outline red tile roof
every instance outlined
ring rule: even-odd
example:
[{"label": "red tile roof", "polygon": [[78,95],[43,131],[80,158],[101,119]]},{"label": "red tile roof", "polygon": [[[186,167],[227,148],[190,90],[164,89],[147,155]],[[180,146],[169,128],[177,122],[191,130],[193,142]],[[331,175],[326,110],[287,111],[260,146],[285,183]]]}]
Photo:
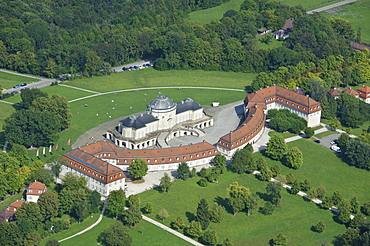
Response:
[{"label": "red tile roof", "polygon": [[370,87],[365,85],[364,85],[356,90],[358,91],[360,97],[363,98],[370,98]]},{"label": "red tile roof", "polygon": [[287,19],[282,29],[284,30],[288,30],[294,27],[293,26],[294,19],[292,18],[288,19]]},{"label": "red tile roof", "polygon": [[356,97],[360,96],[359,95],[359,93],[351,88],[348,88],[344,90],[343,89],[343,93],[347,93],[355,96]]},{"label": "red tile roof", "polygon": [[46,191],[47,189],[46,190],[46,185],[40,182],[35,182],[31,183],[28,187],[26,195],[40,195]]},{"label": "red tile roof", "polygon": [[21,200],[18,200],[16,201],[11,204],[10,203],[9,210],[10,211],[14,213],[18,210],[18,208],[22,207],[22,204],[25,202]]},{"label": "red tile roof", "polygon": [[340,95],[340,93],[337,89],[333,88],[334,89],[330,89],[328,92],[328,94],[335,97],[339,97]]},{"label": "red tile roof", "polygon": [[0,209],[0,219],[4,220],[3,221],[3,222],[7,220],[14,215],[14,213],[6,209],[2,209],[1,211]]}]

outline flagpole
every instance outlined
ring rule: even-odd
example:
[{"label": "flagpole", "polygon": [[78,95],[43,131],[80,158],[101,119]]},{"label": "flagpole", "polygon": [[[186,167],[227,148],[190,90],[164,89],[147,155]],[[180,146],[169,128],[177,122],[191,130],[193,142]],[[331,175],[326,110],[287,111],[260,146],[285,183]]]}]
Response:
[{"label": "flagpole", "polygon": [[52,150],[52,145],[50,145],[49,148],[49,154]]},{"label": "flagpole", "polygon": [[45,147],[43,147],[43,155],[45,155]]},{"label": "flagpole", "polygon": [[36,156],[37,158],[39,155],[39,149],[37,149]]}]

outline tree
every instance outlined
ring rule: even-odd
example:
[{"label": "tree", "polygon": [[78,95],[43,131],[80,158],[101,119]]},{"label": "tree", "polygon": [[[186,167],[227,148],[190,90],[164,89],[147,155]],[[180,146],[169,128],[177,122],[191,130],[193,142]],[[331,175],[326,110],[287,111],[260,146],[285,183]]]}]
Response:
[{"label": "tree", "polygon": [[139,223],[142,218],[142,216],[140,212],[139,207],[133,206],[135,207],[129,207],[125,212],[122,221],[124,224],[130,227],[132,227]]},{"label": "tree", "polygon": [[273,240],[273,244],[276,245],[286,246],[288,242],[288,240],[286,236],[283,234],[281,233],[277,235]]},{"label": "tree", "polygon": [[30,158],[28,155],[28,151],[24,146],[16,144],[15,143],[12,147],[11,145],[11,151],[8,152],[9,156],[15,157],[20,162],[20,166],[28,166],[30,163]]},{"label": "tree", "polygon": [[126,199],[124,191],[121,189],[119,190],[115,190],[111,191],[107,199],[108,200],[108,204],[106,208],[109,214],[114,217],[117,218],[123,215],[125,210],[125,201]]},{"label": "tree", "polygon": [[246,172],[248,168],[247,168],[253,161],[252,154],[246,149],[241,149],[239,150],[238,150],[233,154],[231,166],[230,167],[232,171],[240,174]]},{"label": "tree", "polygon": [[40,90],[41,89],[36,88],[28,89],[30,88],[26,88],[22,91],[21,95],[22,103],[21,101],[21,106],[26,109],[30,108],[30,107],[35,99],[42,97],[47,98],[48,96],[48,94],[47,93]]},{"label": "tree", "polygon": [[39,206],[41,215],[43,216],[44,221],[50,220],[58,215],[59,208],[60,202],[59,204],[59,200],[56,194],[50,191],[46,191],[40,196],[37,202]]},{"label": "tree", "polygon": [[143,160],[139,158],[137,159],[136,159],[130,163],[129,168],[130,174],[136,179],[141,178],[146,175],[148,171],[148,167],[147,163]]},{"label": "tree", "polygon": [[340,126],[340,121],[336,118],[332,118],[332,119],[329,124],[330,128],[334,129],[334,130],[339,128]]},{"label": "tree", "polygon": [[233,246],[233,244],[229,238],[226,238],[222,243],[221,245],[224,246]]},{"label": "tree", "polygon": [[167,218],[168,218],[169,215],[167,210],[165,209],[161,209],[158,213],[158,217],[163,221]]},{"label": "tree", "polygon": [[324,186],[320,186],[316,189],[316,192],[317,198],[321,198],[320,199],[324,197],[326,193],[326,188]]},{"label": "tree", "polygon": [[357,245],[361,245],[360,236],[360,232],[358,228],[347,227],[346,231],[341,237],[342,241],[342,245],[349,246]]},{"label": "tree", "polygon": [[280,174],[281,174],[281,169],[279,165],[275,164],[276,165],[273,165],[270,169],[272,173],[273,177],[275,177]]},{"label": "tree", "polygon": [[341,148],[342,148],[342,149],[346,147],[346,146],[349,141],[349,135],[346,133],[342,133],[339,137],[337,141],[337,145]]},{"label": "tree", "polygon": [[207,231],[203,234],[202,239],[207,245],[217,245],[219,238],[218,240],[218,236],[215,231]]},{"label": "tree", "polygon": [[74,190],[81,189],[79,188],[87,189],[86,184],[87,186],[87,178],[78,175],[68,171],[62,180],[63,185],[63,189],[67,189]]},{"label": "tree", "polygon": [[210,221],[214,223],[220,223],[222,220],[224,216],[224,211],[225,211],[224,207],[216,203],[214,203],[214,204],[210,211]]},{"label": "tree", "polygon": [[349,226],[354,228],[358,228],[364,225],[365,219],[363,215],[359,213],[360,214],[355,214],[353,218],[349,221]]},{"label": "tree", "polygon": [[232,207],[234,215],[235,215],[240,211],[246,208],[246,203],[248,199],[251,195],[251,191],[247,188],[238,184],[238,182],[233,182],[235,183],[230,184],[228,189],[227,187],[227,191],[229,198],[229,205]]},{"label": "tree", "polygon": [[338,215],[338,219],[343,223],[348,223],[350,220],[350,216],[351,206],[349,201],[345,199],[344,199],[338,204],[338,208],[339,212]]},{"label": "tree", "polygon": [[276,207],[277,206],[275,206],[269,201],[265,203],[264,207],[262,207],[260,208],[260,212],[265,215],[271,215],[274,211]]},{"label": "tree", "polygon": [[186,226],[184,221],[181,217],[177,217],[172,224],[172,227],[177,230],[185,228],[185,226]]},{"label": "tree", "polygon": [[346,149],[345,154],[347,157],[351,165],[355,166],[362,169],[370,170],[370,145],[357,140],[350,140],[346,146]]},{"label": "tree", "polygon": [[77,219],[79,223],[88,217],[90,212],[90,208],[88,202],[84,200],[83,200],[78,203],[74,204],[72,212],[72,216]]},{"label": "tree", "polygon": [[226,164],[226,157],[220,154],[218,154],[214,157],[213,161],[212,161],[215,166],[225,166]]},{"label": "tree", "polygon": [[31,231],[30,232],[37,230],[43,220],[42,215],[41,216],[39,205],[36,203],[30,202],[28,203],[23,203],[21,208],[19,208],[16,214],[16,218],[18,222],[23,221],[27,221],[29,222],[31,227]]},{"label": "tree", "polygon": [[186,233],[190,236],[194,238],[195,238],[201,237],[202,233],[202,230],[200,222],[192,220],[188,228],[186,229]]},{"label": "tree", "polygon": [[269,182],[266,187],[266,191],[269,196],[269,200],[272,204],[277,205],[279,204],[282,196],[281,195],[281,191],[282,187],[281,183],[275,182]]},{"label": "tree", "polygon": [[204,187],[208,186],[208,182],[205,178],[201,178],[197,183],[199,186]]},{"label": "tree", "polygon": [[297,169],[301,167],[303,163],[303,158],[302,153],[299,148],[295,147],[292,147],[288,152],[285,157],[286,159],[286,163],[288,167],[295,169]]},{"label": "tree", "polygon": [[306,127],[304,131],[305,134],[307,138],[311,138],[314,134],[315,132],[313,128],[311,127]]},{"label": "tree", "polygon": [[0,224],[0,241],[2,245],[11,246],[16,246],[21,245],[22,236],[20,231],[17,225],[13,223],[5,222],[4,222]]},{"label": "tree", "polygon": [[60,246],[60,244],[58,240],[54,239],[52,240],[50,240],[46,242],[45,246]]},{"label": "tree", "polygon": [[273,159],[277,160],[281,160],[287,152],[288,150],[288,148],[283,137],[280,135],[273,135],[270,139],[268,143],[265,151],[268,156]]},{"label": "tree", "polygon": [[50,186],[50,184],[52,184],[54,180],[52,175],[50,171],[51,170],[48,170],[43,167],[37,169],[33,171],[32,171],[28,179],[30,184],[32,182],[33,182],[36,180],[40,182],[46,184],[44,185]]},{"label": "tree", "polygon": [[189,178],[190,174],[190,170],[188,164],[185,162],[181,162],[178,167],[177,171],[178,175],[178,178],[185,180]]},{"label": "tree", "polygon": [[116,221],[116,222],[103,232],[100,235],[99,239],[107,246],[129,246],[131,245],[133,240],[129,233],[130,232],[128,228],[123,225],[121,221]]},{"label": "tree", "polygon": [[356,197],[352,197],[350,201],[351,209],[351,213],[356,214],[360,211],[360,204],[357,198]]},{"label": "tree", "polygon": [[128,207],[140,207],[140,203],[141,203],[140,197],[136,194],[137,195],[131,195],[128,197],[127,204]]},{"label": "tree", "polygon": [[150,202],[148,202],[144,208],[145,213],[149,214],[153,212],[154,210],[153,204]]},{"label": "tree", "polygon": [[159,186],[162,193],[167,193],[171,187],[172,185],[171,179],[167,173],[165,173],[163,177],[160,180],[160,184]]},{"label": "tree", "polygon": [[290,173],[286,175],[286,183],[289,184],[293,184],[296,180],[296,179],[293,174]]},{"label": "tree", "polygon": [[323,221],[320,220],[314,227],[315,231],[319,233],[322,233],[326,228],[326,227]]},{"label": "tree", "polygon": [[195,219],[200,222],[202,229],[202,230],[206,230],[208,228],[210,221],[210,213],[208,204],[207,200],[203,199],[202,198],[198,204],[196,215]]},{"label": "tree", "polygon": [[301,187],[300,188],[300,184],[297,180],[292,184],[290,192],[295,195],[300,191]]},{"label": "tree", "polygon": [[334,192],[331,199],[332,199],[333,205],[337,206],[338,205],[342,202],[343,198],[339,192],[340,191],[334,191]]},{"label": "tree", "polygon": [[43,112],[35,112],[31,110],[24,110],[24,109],[15,112],[11,115],[5,120],[4,128],[5,132],[5,138],[11,143],[23,145],[27,147],[34,146],[48,146],[56,141],[58,137],[57,133],[58,134],[61,129],[60,121],[57,115],[53,114],[49,112],[41,113]]},{"label": "tree", "polygon": [[366,215],[370,216],[370,202],[365,202],[367,203],[364,203],[361,209],[362,212]]},{"label": "tree", "polygon": [[304,181],[300,183],[301,190],[305,192],[309,191],[311,189],[311,185],[308,180],[304,180]]}]

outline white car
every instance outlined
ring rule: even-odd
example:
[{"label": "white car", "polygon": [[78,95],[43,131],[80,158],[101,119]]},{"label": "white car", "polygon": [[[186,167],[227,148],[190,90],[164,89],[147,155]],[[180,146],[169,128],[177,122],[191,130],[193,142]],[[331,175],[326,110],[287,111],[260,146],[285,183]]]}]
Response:
[{"label": "white car", "polygon": [[338,145],[333,145],[329,148],[332,149],[332,150],[337,152],[340,153],[341,151],[340,147],[336,146]]}]

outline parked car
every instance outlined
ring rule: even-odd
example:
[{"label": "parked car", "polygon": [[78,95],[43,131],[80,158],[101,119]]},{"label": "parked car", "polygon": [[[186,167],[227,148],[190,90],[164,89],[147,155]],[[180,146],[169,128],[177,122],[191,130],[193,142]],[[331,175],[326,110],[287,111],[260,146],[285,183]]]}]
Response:
[{"label": "parked car", "polygon": [[22,86],[20,85],[16,85],[12,88],[20,88]]},{"label": "parked car", "polygon": [[332,149],[333,151],[337,151],[335,152],[339,153],[341,152],[340,146],[339,148],[337,145],[333,145],[329,148]]},{"label": "parked car", "polygon": [[23,83],[19,86],[26,86],[27,84],[28,83]]},{"label": "parked car", "polygon": [[314,140],[315,143],[321,143],[321,141],[319,140]]},{"label": "parked car", "polygon": [[5,88],[0,90],[1,92],[5,92],[7,90]]},{"label": "parked car", "polygon": [[18,94],[20,92],[18,91],[13,91],[12,94]]},{"label": "parked car", "polygon": [[337,140],[339,139],[335,139],[329,143],[332,145],[337,145]]}]

